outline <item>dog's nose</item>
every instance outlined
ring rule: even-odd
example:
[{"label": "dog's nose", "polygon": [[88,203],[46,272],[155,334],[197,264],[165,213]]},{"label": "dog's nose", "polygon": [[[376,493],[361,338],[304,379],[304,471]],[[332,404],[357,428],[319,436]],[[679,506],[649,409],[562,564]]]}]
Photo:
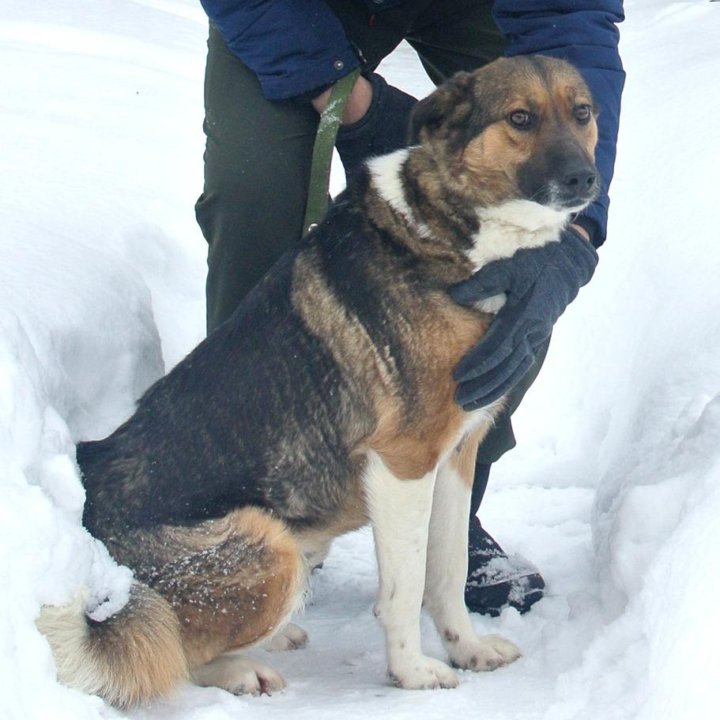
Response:
[{"label": "dog's nose", "polygon": [[590,193],[594,188],[597,181],[597,174],[593,168],[584,165],[582,166],[577,166],[567,169],[562,179],[562,182],[566,191],[579,197],[582,197]]},{"label": "dog's nose", "polygon": [[597,192],[598,186],[598,175],[595,166],[583,158],[567,158],[565,163],[561,164],[556,175],[557,200],[565,207],[584,204],[591,200]]}]

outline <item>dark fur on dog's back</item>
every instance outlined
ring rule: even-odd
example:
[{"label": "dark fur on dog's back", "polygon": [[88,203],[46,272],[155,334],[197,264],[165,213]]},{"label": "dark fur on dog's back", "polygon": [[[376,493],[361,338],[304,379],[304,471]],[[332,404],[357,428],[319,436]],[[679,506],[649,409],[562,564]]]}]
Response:
[{"label": "dark fur on dog's back", "polygon": [[[78,445],[78,458],[89,494],[83,523],[101,538],[111,528],[150,527],[156,524],[189,524],[204,519],[221,517],[233,508],[248,505],[279,508],[287,502],[277,496],[283,487],[273,481],[291,472],[295,486],[313,495],[312,485],[334,477],[347,475],[347,468],[313,467],[314,445],[328,442],[342,459],[344,442],[324,400],[329,389],[339,401],[340,408],[354,406],[354,402],[341,402],[347,390],[324,346],[302,329],[301,322],[291,306],[290,287],[293,256],[286,257],[250,296],[235,316],[144,396],[133,419],[104,441]],[[299,522],[311,522],[318,509],[300,506],[292,513]],[[283,450],[288,433],[307,446],[288,453]],[[193,420],[198,403],[204,407],[204,423],[199,427]],[[297,465],[296,456],[302,452],[307,462]],[[276,424],[277,416],[284,417],[282,426]]]},{"label": "dark fur on dog's back", "polygon": [[[286,256],[250,295],[233,317],[143,397],[133,418],[104,441],[79,444],[77,455],[88,493],[83,522],[90,531],[105,540],[110,529],[143,528],[159,524],[187,524],[224,515],[233,508],[251,505],[265,508],[294,525],[314,525],[336,511],[346,490],[343,483],[359,474],[363,462],[352,453],[375,431],[378,419],[367,387],[379,382],[376,357],[354,357],[356,374],[349,376],[312,331],[294,305],[293,295],[314,269],[327,286],[308,302],[329,302],[340,323],[354,323],[368,333],[368,348],[383,348],[383,361],[411,423],[420,378],[403,344],[407,319],[395,313],[400,295],[411,296],[415,314],[450,302],[443,292],[469,272],[456,251],[433,262],[410,251],[382,228],[383,219],[347,196],[340,199],[313,237],[296,253]],[[198,404],[204,408],[202,427],[193,422]],[[366,178],[354,192],[362,198]],[[293,281],[293,272],[306,274]]]}]

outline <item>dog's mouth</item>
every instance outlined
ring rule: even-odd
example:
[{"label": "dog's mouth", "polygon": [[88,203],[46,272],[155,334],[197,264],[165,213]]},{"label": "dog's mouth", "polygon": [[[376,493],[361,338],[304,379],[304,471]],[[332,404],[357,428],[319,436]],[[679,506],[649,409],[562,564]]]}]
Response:
[{"label": "dog's mouth", "polygon": [[554,148],[549,153],[537,156],[519,168],[517,177],[519,189],[524,198],[562,212],[577,212],[585,208],[597,197],[600,187],[600,181],[597,169],[591,159],[581,152],[572,148],[567,152]]},{"label": "dog's mouth", "polygon": [[521,182],[521,193],[525,199],[559,212],[568,213],[576,213],[585,209],[597,196],[599,192],[599,177],[596,172],[592,173],[589,172],[582,177],[570,181],[566,178],[551,178],[533,189],[528,187]]},{"label": "dog's mouth", "polygon": [[599,182],[597,173],[589,173],[572,184],[562,181],[552,180],[547,183],[541,202],[556,210],[575,213],[585,209],[597,196],[599,192]]}]

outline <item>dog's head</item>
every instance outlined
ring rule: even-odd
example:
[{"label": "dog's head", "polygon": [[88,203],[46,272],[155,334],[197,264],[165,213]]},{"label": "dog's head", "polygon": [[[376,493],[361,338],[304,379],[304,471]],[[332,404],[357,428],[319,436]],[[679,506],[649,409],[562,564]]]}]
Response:
[{"label": "dog's head", "polygon": [[594,162],[594,152],[597,139],[596,111],[590,91],[578,71],[564,61],[541,55],[500,59],[472,73],[458,73],[417,105],[411,121],[412,141],[427,147],[437,161],[464,192],[471,194],[480,204],[491,205],[515,199],[529,200],[565,212],[578,211],[591,202],[599,190],[599,177]]}]

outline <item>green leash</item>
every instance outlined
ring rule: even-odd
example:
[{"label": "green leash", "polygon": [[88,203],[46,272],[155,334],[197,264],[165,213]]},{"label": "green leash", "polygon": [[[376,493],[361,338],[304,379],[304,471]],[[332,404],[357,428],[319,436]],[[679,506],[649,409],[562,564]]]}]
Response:
[{"label": "green leash", "polygon": [[333,87],[327,107],[321,114],[314,145],[310,178],[303,229],[303,234],[307,234],[311,229],[321,222],[327,212],[330,175],[333,149],[343,113],[349,97],[356,80],[360,73],[358,69],[337,81]]}]

